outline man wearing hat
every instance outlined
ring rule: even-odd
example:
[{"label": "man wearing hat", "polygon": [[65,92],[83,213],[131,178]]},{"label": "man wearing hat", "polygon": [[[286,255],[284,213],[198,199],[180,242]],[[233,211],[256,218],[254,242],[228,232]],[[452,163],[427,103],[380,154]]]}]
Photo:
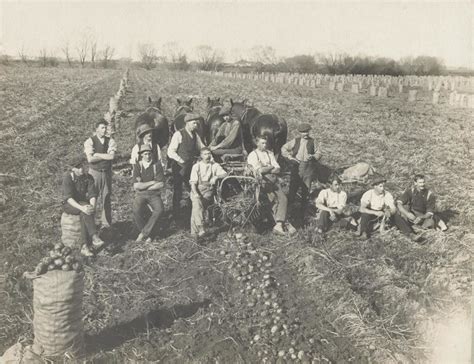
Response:
[{"label": "man wearing hat", "polygon": [[197,133],[199,125],[200,115],[193,113],[189,113],[184,116],[185,127],[175,132],[173,135],[168,148],[168,156],[171,161],[171,165],[173,180],[173,212],[176,217],[179,211],[182,194],[183,183],[189,184],[189,179],[193,163],[198,156],[201,148],[206,147]]},{"label": "man wearing hat", "polygon": [[141,124],[137,129],[137,137],[139,138],[139,142],[133,147],[131,153],[130,164],[134,165],[138,162],[140,157],[139,150],[141,145],[149,145],[152,149],[152,160],[154,163],[158,162],[162,163],[162,156],[160,147],[155,143],[153,143],[152,139],[152,135],[154,128],[153,128],[147,124]]},{"label": "man wearing hat", "polygon": [[[152,162],[152,148],[147,144],[141,144],[139,152],[141,159],[133,167],[133,187],[136,192],[133,207],[134,218],[137,226],[140,232],[136,240],[138,242],[145,240],[151,242],[151,234],[160,217],[164,211],[164,207],[162,202],[160,190],[164,187],[164,174],[161,162]],[[147,220],[146,215],[149,211],[151,207],[151,215]]]},{"label": "man wearing hat", "polygon": [[105,243],[98,236],[94,220],[94,216],[97,193],[95,186],[93,177],[87,172],[87,161],[82,157],[77,157],[71,164],[71,170],[64,175],[62,183],[63,197],[63,211],[69,215],[80,215],[81,231],[82,239],[84,243],[80,252],[87,257],[94,255],[90,249],[91,244],[96,248],[100,247]]},{"label": "man wearing hat", "polygon": [[310,137],[311,126],[306,123],[301,123],[298,127],[299,136],[291,140],[283,146],[281,150],[282,156],[290,162],[291,169],[291,173],[288,199],[289,203],[294,202],[297,191],[301,188],[303,214],[307,202],[312,183],[314,168],[314,161],[319,160],[321,157],[320,149],[315,150],[314,139]]},{"label": "man wearing hat", "polygon": [[115,140],[106,136],[107,124],[106,120],[99,120],[96,124],[96,130],[95,134],[84,142],[84,152],[89,163],[89,173],[94,179],[96,189],[98,193],[102,198],[102,227],[109,227],[112,223],[111,195],[112,191],[112,165],[117,148]]},{"label": "man wearing hat", "polygon": [[400,216],[395,205],[394,199],[392,194],[385,190],[385,185],[386,179],[382,177],[376,177],[372,182],[372,188],[364,193],[361,198],[360,213],[361,213],[360,228],[359,236],[360,235],[362,239],[369,239],[374,225],[378,221],[392,221],[397,228],[405,235],[414,241],[418,241],[420,237],[415,235],[408,223]]},{"label": "man wearing hat", "polygon": [[224,106],[218,114],[223,118],[224,121],[216,134],[215,139],[211,142],[210,147],[211,152],[216,158],[216,160],[220,160],[223,155],[228,154],[242,154],[243,148],[243,143],[241,126],[239,120],[232,118],[230,114],[231,108],[228,106]]},{"label": "man wearing hat", "polygon": [[204,214],[207,207],[212,203],[212,199],[214,195],[215,185],[218,179],[224,178],[228,173],[217,163],[212,160],[212,155],[210,149],[205,147],[200,150],[200,160],[193,165],[190,176],[191,196],[192,205],[191,224],[191,233],[198,238],[205,234],[204,223]]}]

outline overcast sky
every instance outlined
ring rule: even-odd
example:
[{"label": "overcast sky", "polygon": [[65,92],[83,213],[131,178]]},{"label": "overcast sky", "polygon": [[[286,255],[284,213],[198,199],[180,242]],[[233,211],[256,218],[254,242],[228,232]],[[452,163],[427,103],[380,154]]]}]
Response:
[{"label": "overcast sky", "polygon": [[166,42],[177,42],[191,59],[196,46],[206,44],[222,50],[228,61],[247,56],[246,51],[256,45],[272,46],[279,56],[289,56],[298,54],[333,53],[365,54],[371,56],[384,56],[396,59],[407,56],[428,55],[442,58],[447,66],[472,66],[474,62],[473,29],[474,8],[472,1],[458,0],[437,2],[404,0],[388,2],[367,0],[361,1],[270,2],[240,1],[214,2],[192,1],[130,1],[126,2],[110,1],[57,1],[41,2],[0,0],[0,46],[6,54],[16,55],[22,46],[29,55],[37,55],[43,47],[59,52],[60,45],[68,39],[74,46],[81,34],[86,31],[97,36],[100,45],[109,44],[116,48],[116,55],[137,57],[137,44],[142,43],[153,43],[158,50]]}]

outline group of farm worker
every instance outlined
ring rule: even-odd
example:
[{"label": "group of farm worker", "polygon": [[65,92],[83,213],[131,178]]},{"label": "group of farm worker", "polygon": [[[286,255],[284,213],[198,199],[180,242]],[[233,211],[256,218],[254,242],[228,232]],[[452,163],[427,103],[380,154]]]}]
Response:
[{"label": "group of farm worker", "polygon": [[[185,115],[185,127],[173,133],[167,152],[171,167],[173,186],[172,208],[174,217],[178,218],[184,185],[189,188],[192,206],[190,226],[192,235],[199,238],[206,234],[205,216],[207,208],[213,201],[217,181],[228,175],[219,163],[224,154],[237,155],[244,153],[240,122],[232,117],[228,107],[223,107],[219,114],[224,120],[210,146],[205,146],[197,132],[200,118],[199,114],[189,113]],[[385,190],[385,179],[377,178],[372,181],[372,188],[364,193],[360,201],[360,223],[356,223],[354,217],[346,213],[347,194],[342,189],[342,183],[338,176],[332,175],[329,180],[329,188],[321,190],[314,202],[320,212],[317,228],[318,233],[325,233],[333,226],[341,226],[348,229],[354,229],[362,239],[368,239],[376,222],[391,221],[402,233],[417,241],[418,237],[413,228],[414,224],[423,228],[440,227],[443,231],[447,227],[435,214],[435,196],[425,185],[424,175],[416,174],[412,185],[395,201],[391,193]],[[96,201],[101,197],[103,229],[111,226],[112,165],[117,147],[115,141],[106,135],[106,122],[101,120],[96,123],[96,133],[85,141],[84,150],[87,159],[81,158],[72,164],[72,170],[65,175],[63,181],[64,200],[63,204],[65,213],[80,215],[82,236],[85,242],[81,251],[86,256],[94,255],[93,250],[105,244],[98,236],[94,220]],[[303,212],[308,203],[314,174],[314,161],[321,158],[321,152],[310,135],[311,125],[303,123],[298,126],[299,135],[281,147],[281,156],[292,165],[288,197],[283,191],[279,181],[280,166],[273,152],[267,148],[267,139],[263,136],[256,137],[256,148],[246,156],[248,169],[261,183],[262,192],[266,194],[272,205],[274,224],[273,233],[289,236],[297,231],[287,219],[287,206],[295,201],[296,194],[300,190]],[[153,232],[164,210],[161,192],[165,185],[165,177],[160,147],[152,142],[153,127],[142,125],[137,132],[139,142],[132,148],[131,157],[133,185],[136,194],[133,203],[134,220],[140,232],[136,241],[151,241]]]}]

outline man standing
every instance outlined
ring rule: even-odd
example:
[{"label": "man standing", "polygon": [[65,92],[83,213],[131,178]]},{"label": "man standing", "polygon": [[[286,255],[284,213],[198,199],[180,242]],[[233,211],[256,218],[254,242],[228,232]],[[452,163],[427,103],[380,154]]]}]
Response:
[{"label": "man standing", "polygon": [[140,146],[145,144],[150,146],[152,150],[152,159],[153,163],[160,162],[163,166],[162,160],[162,156],[160,147],[155,143],[153,143],[152,138],[152,134],[155,129],[146,124],[142,124],[137,129],[137,134],[139,141],[132,149],[131,153],[130,164],[134,165],[139,161],[139,157],[140,153],[139,152]]},{"label": "man standing", "polygon": [[231,109],[227,106],[222,108],[219,114],[224,120],[217,133],[214,140],[210,143],[210,149],[213,155],[219,160],[221,160],[222,156],[226,154],[242,154],[243,149],[242,142],[242,134],[240,121],[231,117],[230,113]]},{"label": "man standing", "polygon": [[424,229],[434,228],[437,224],[444,232],[447,228],[443,221],[435,218],[435,196],[430,190],[425,187],[425,177],[419,173],[414,176],[414,183],[413,187],[407,189],[397,201],[398,208],[402,217],[410,223],[414,225],[420,225]]},{"label": "man standing", "polygon": [[168,149],[168,156],[171,160],[172,166],[171,165],[173,180],[173,213],[176,217],[179,211],[182,195],[183,183],[188,184],[192,166],[196,158],[198,157],[200,149],[205,147],[197,133],[200,118],[199,114],[189,113],[185,115],[184,120],[186,124],[184,128],[175,132],[170,142]]},{"label": "man standing", "polygon": [[364,239],[369,239],[374,225],[378,221],[387,221],[391,219],[395,226],[405,235],[414,241],[418,241],[421,237],[415,235],[413,231],[406,221],[398,214],[392,194],[385,190],[384,188],[386,180],[380,177],[375,179],[372,183],[373,188],[365,192],[361,198],[361,203],[360,210],[361,214],[360,229],[360,236]]},{"label": "man standing", "polygon": [[310,137],[311,125],[304,123],[298,126],[299,137],[293,139],[284,145],[281,150],[282,156],[290,161],[291,169],[291,173],[289,191],[288,197],[289,203],[293,203],[295,199],[297,191],[301,188],[302,202],[302,209],[305,209],[311,187],[314,171],[314,161],[321,159],[321,153],[319,148],[315,152],[314,139]]},{"label": "man standing", "polygon": [[89,174],[93,177],[96,189],[101,198],[102,204],[102,214],[101,219],[103,228],[111,227],[112,221],[111,200],[112,186],[112,165],[117,147],[115,141],[105,135],[107,130],[107,124],[105,120],[101,120],[96,123],[96,130],[95,135],[87,139],[84,144],[84,149],[89,165]]},{"label": "man standing", "polygon": [[284,235],[286,233],[285,229],[291,234],[295,233],[296,229],[291,224],[287,222],[287,198],[280,186],[277,175],[280,171],[280,167],[272,151],[267,150],[267,139],[263,136],[259,136],[257,139],[257,148],[248,155],[247,162],[253,171],[256,178],[262,181],[262,191],[266,193],[273,206],[273,216],[276,223],[272,230],[276,233]]},{"label": "man standing", "polygon": [[207,208],[212,202],[212,198],[214,195],[214,190],[217,180],[225,177],[228,173],[217,163],[212,161],[212,155],[210,149],[206,147],[201,149],[200,153],[201,159],[192,168],[190,178],[192,208],[191,221],[191,233],[198,238],[203,236],[205,234],[204,223],[204,213]]},{"label": "man standing", "polygon": [[329,178],[330,188],[321,190],[316,200],[316,206],[320,211],[320,217],[318,223],[317,232],[324,233],[328,231],[331,224],[336,224],[342,227],[346,227],[348,224],[346,220],[342,219],[343,215],[343,211],[346,205],[347,200],[347,196],[346,192],[342,191],[342,182],[336,175]]},{"label": "man standing", "polygon": [[[140,231],[136,241],[139,242],[144,240],[151,243],[151,234],[158,220],[164,211],[164,206],[161,197],[160,191],[164,186],[164,174],[161,162],[152,162],[152,148],[147,144],[140,145],[140,151],[141,161],[133,165],[133,187],[136,192],[133,204],[133,211],[136,224]],[[150,218],[146,219],[145,215],[148,211],[148,205],[152,211]]]},{"label": "man standing", "polygon": [[72,170],[66,173],[63,177],[62,185],[63,195],[63,211],[69,215],[80,215],[81,231],[82,239],[84,243],[80,252],[87,257],[94,255],[90,249],[91,241],[94,248],[100,248],[104,243],[99,237],[97,233],[94,219],[94,215],[97,193],[95,186],[93,177],[87,173],[87,163],[82,157],[72,163]]}]

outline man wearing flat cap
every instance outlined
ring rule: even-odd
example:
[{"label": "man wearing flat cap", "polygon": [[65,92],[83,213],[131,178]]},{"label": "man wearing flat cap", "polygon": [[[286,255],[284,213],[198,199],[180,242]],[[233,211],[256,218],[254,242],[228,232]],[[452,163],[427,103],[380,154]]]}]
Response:
[{"label": "man wearing flat cap", "polygon": [[155,129],[147,124],[143,124],[138,127],[136,132],[139,139],[139,141],[132,149],[131,153],[130,164],[134,165],[139,161],[140,157],[139,150],[141,145],[145,145],[145,144],[150,146],[152,150],[152,160],[154,163],[158,162],[162,163],[162,156],[160,147],[155,143],[153,143],[152,138],[152,134]]},{"label": "man wearing flat cap", "polygon": [[63,176],[62,186],[63,194],[63,211],[67,214],[80,216],[81,234],[84,245],[82,246],[81,253],[86,256],[92,256],[91,245],[96,248],[100,247],[105,243],[98,236],[94,219],[95,211],[96,199],[98,195],[93,178],[88,172],[87,161],[84,157],[76,157],[70,164],[72,169]]},{"label": "man wearing flat cap", "polygon": [[421,238],[415,234],[409,225],[400,215],[397,210],[393,196],[391,193],[385,190],[385,185],[386,179],[382,177],[376,177],[371,181],[372,188],[363,194],[360,201],[360,211],[361,215],[360,226],[360,230],[359,234],[362,239],[369,239],[375,223],[383,221],[390,221],[405,235],[414,241],[417,241]]},{"label": "man wearing flat cap", "polygon": [[321,154],[319,147],[316,151],[314,140],[309,134],[312,128],[308,123],[302,123],[297,128],[299,136],[291,140],[282,147],[281,152],[282,156],[289,161],[291,168],[291,173],[288,200],[289,203],[294,203],[297,191],[301,188],[303,214],[306,207],[312,182],[314,171],[314,161],[321,159]]},{"label": "man wearing flat cap", "polygon": [[210,149],[217,161],[220,161],[223,155],[228,154],[242,154],[243,150],[243,144],[241,125],[239,120],[233,118],[230,114],[231,108],[228,106],[224,106],[218,114],[223,118],[224,121],[216,134],[215,138],[210,145]]},{"label": "man wearing flat cap", "polygon": [[205,146],[197,133],[197,130],[199,125],[200,115],[193,113],[189,113],[184,116],[185,127],[175,132],[173,135],[168,148],[168,156],[171,161],[171,165],[173,180],[173,213],[176,217],[179,212],[182,195],[183,183],[189,186],[189,178],[193,164],[199,155],[200,150]]},{"label": "man wearing flat cap", "polygon": [[[152,161],[152,148],[147,144],[141,144],[139,152],[141,160],[133,165],[133,187],[136,192],[133,207],[134,218],[137,226],[140,231],[136,241],[139,242],[144,240],[148,242],[151,241],[151,235],[153,230],[164,210],[164,206],[161,197],[161,190],[164,186],[164,174],[161,163]],[[147,215],[151,208],[151,214],[147,219]]]}]

